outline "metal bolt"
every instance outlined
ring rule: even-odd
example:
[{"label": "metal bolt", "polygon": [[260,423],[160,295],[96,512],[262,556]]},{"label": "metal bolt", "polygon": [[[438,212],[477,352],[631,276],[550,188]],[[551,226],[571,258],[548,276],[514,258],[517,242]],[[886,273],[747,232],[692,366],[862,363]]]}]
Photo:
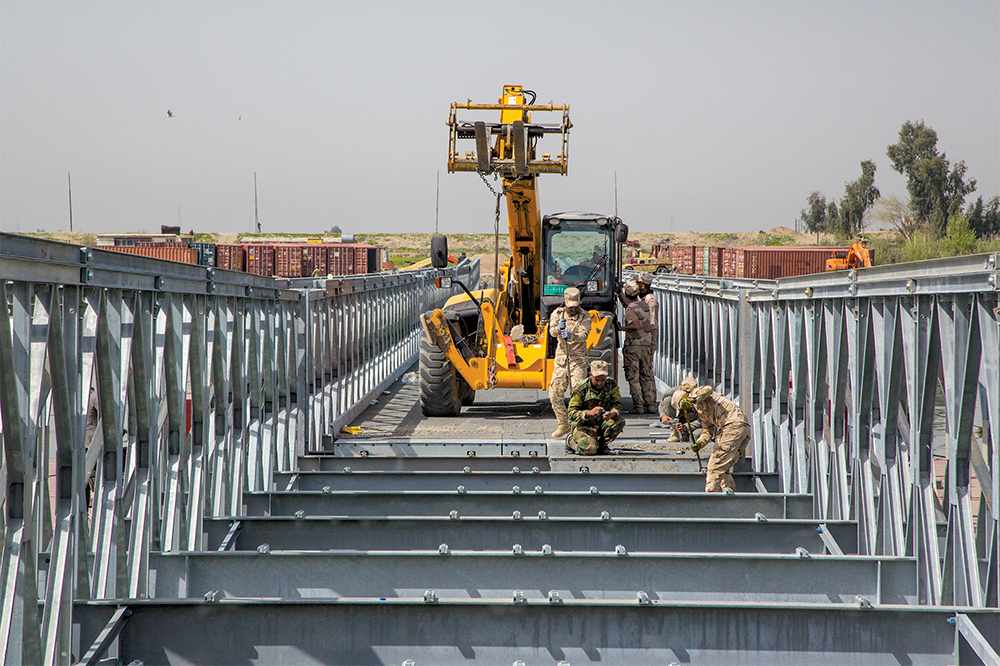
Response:
[{"label": "metal bolt", "polygon": [[611,520],[611,517],[609,512],[605,510],[601,512],[601,519],[604,520]]},{"label": "metal bolt", "polygon": [[859,608],[864,609],[869,609],[873,608],[872,604],[868,598],[864,596],[855,596],[858,603]]},{"label": "metal bolt", "polygon": [[204,600],[207,602],[214,602],[218,601],[219,590],[213,589],[204,594]]},{"label": "metal bolt", "polygon": [[580,469],[580,473],[584,474],[588,474],[590,471],[588,466],[582,466]]},{"label": "metal bolt", "polygon": [[521,512],[519,510],[515,510],[513,513],[512,518],[515,520],[520,520],[522,516]]},{"label": "metal bolt", "polygon": [[514,457],[519,457],[520,455],[520,451],[518,450],[514,450],[511,452],[511,456]]},{"label": "metal bolt", "polygon": [[811,557],[809,552],[805,548],[801,547],[796,547],[796,555],[801,558],[805,559]]},{"label": "metal bolt", "polygon": [[756,512],[755,515],[755,520],[762,523],[767,522],[767,518],[764,514],[760,512]]},{"label": "metal bolt", "polygon": [[727,495],[733,495],[735,494],[733,489],[725,486],[724,490],[724,494]]},{"label": "metal bolt", "polygon": [[454,520],[458,520],[459,515],[457,510],[451,510],[449,514],[450,519]]},{"label": "metal bolt", "polygon": [[443,543],[439,545],[438,550],[439,554],[449,554],[449,548],[447,544]]},{"label": "metal bolt", "polygon": [[559,604],[563,602],[560,596],[556,590],[550,590],[548,593],[548,600],[550,604]]},{"label": "metal bolt", "polygon": [[637,600],[640,605],[647,605],[652,604],[648,595],[645,591],[641,591],[637,593]]},{"label": "metal bolt", "polygon": [[465,494],[466,490],[464,485],[459,485],[456,491],[460,494]]},{"label": "metal bolt", "polygon": [[536,466],[537,467],[533,467],[531,471],[532,474],[539,474],[540,472],[539,468]]},{"label": "metal bolt", "polygon": [[342,470],[346,473],[350,473],[352,472],[352,468],[349,466],[345,466]]},{"label": "metal bolt", "polygon": [[331,486],[327,485],[326,485],[322,487],[322,492],[326,493],[330,493],[331,491]]},{"label": "metal bolt", "polygon": [[589,490],[590,494],[595,495],[599,492],[597,487],[595,486],[590,486]]},{"label": "metal bolt", "polygon": [[270,554],[270,549],[268,543],[262,543],[257,548],[257,552],[260,554]]},{"label": "metal bolt", "polygon": [[477,455],[476,454],[475,450],[470,450],[465,454],[469,457],[474,457]]},{"label": "metal bolt", "polygon": [[543,494],[543,490],[541,486],[535,486],[534,490],[535,494]]},{"label": "metal bolt", "polygon": [[403,662],[401,666],[416,666],[416,662],[412,659],[408,659]]},{"label": "metal bolt", "polygon": [[519,474],[520,472],[520,471],[519,467],[516,466],[512,468],[512,473],[515,474]]},{"label": "metal bolt", "polygon": [[523,549],[521,545],[519,544],[514,544],[512,550],[513,554],[516,555],[522,555],[523,553]]},{"label": "metal bolt", "polygon": [[551,545],[547,544],[543,544],[541,551],[542,555],[551,555],[552,553],[552,549]]},{"label": "metal bolt", "polygon": [[294,514],[294,518],[299,519],[303,519],[305,514],[303,510],[296,510]]},{"label": "metal bolt", "polygon": [[526,603],[526,598],[521,590],[515,590],[513,594],[513,603],[518,604],[522,604]]},{"label": "metal bolt", "polygon": [[468,465],[463,468],[463,472],[466,474],[471,474],[471,469]]},{"label": "metal bolt", "polygon": [[547,520],[547,513],[543,510],[542,510],[538,512],[538,519],[541,520]]},{"label": "metal bolt", "polygon": [[531,451],[529,451],[529,457],[536,457],[538,456],[538,452],[533,450]]},{"label": "metal bolt", "polygon": [[513,494],[520,494],[520,488],[518,485],[514,485],[512,489]]},{"label": "metal bolt", "polygon": [[628,554],[626,549],[623,545],[619,544],[615,546],[615,551],[617,555],[623,556]]},{"label": "metal bolt", "polygon": [[425,603],[435,603],[437,600],[436,592],[433,590],[426,590],[424,594],[423,599]]}]

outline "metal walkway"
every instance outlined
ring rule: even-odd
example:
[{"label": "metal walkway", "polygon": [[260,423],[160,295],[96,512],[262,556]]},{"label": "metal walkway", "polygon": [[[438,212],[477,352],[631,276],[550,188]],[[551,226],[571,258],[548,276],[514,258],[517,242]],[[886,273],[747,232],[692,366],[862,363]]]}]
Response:
[{"label": "metal walkway", "polygon": [[[764,283],[688,277],[657,278],[656,288],[664,315],[655,369],[664,385],[691,373],[742,401],[754,424],[753,447],[737,475],[738,494],[706,495],[694,456],[668,446],[650,417],[633,417],[612,456],[581,460],[543,437],[553,425],[540,392],[482,393],[458,420],[421,419],[407,374],[416,356],[417,315],[449,295],[431,287],[439,271],[290,283],[0,234],[0,413],[3,429],[2,663],[211,664],[287,663],[364,664],[914,664],[997,663],[1000,644],[998,530],[1000,399],[1000,275],[995,254]],[[476,282],[479,265],[465,264],[447,274]],[[88,408],[98,420],[88,436]]]}]

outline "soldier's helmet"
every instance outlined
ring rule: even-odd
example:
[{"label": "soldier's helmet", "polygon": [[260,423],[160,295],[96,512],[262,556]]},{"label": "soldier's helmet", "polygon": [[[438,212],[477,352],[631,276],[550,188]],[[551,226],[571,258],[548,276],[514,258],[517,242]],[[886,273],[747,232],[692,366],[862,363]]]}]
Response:
[{"label": "soldier's helmet", "polygon": [[651,285],[653,278],[651,273],[645,272],[641,272],[637,277],[637,282],[638,282],[644,285]]},{"label": "soldier's helmet", "polygon": [[623,288],[624,293],[631,298],[634,298],[638,296],[640,290],[639,286],[636,282],[630,281],[626,282]]},{"label": "soldier's helmet", "polygon": [[712,394],[713,391],[711,386],[705,385],[694,389],[690,394],[691,399],[695,402],[699,402],[705,399]]},{"label": "soldier's helmet", "polygon": [[564,291],[564,304],[571,307],[580,305],[581,301],[581,293],[579,289],[575,287],[570,287]]},{"label": "soldier's helmet", "polygon": [[680,390],[684,391],[685,393],[689,393],[698,386],[697,381],[692,377],[688,376],[682,380],[679,386]]}]

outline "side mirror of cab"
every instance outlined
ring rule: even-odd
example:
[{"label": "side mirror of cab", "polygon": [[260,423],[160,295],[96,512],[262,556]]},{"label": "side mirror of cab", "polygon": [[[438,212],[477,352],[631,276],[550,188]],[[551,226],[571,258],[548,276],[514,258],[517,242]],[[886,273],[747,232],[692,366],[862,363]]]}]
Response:
[{"label": "side mirror of cab", "polygon": [[449,258],[447,238],[444,234],[437,234],[431,237],[431,261],[433,268],[437,269],[446,268],[448,264],[448,256]]}]

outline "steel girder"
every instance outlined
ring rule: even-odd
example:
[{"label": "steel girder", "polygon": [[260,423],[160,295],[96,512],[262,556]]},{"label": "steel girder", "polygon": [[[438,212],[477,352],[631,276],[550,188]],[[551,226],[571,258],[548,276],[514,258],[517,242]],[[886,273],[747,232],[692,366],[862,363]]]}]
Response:
[{"label": "steel girder", "polygon": [[[655,601],[543,600],[446,599],[427,589],[421,600],[257,601],[216,600],[138,601],[127,604],[131,614],[121,631],[118,659],[125,664],[137,659],[148,665],[176,663],[245,664],[249,662],[339,664],[467,664],[474,659],[485,663],[570,664],[600,663],[610,665],[685,663],[738,664],[935,664],[974,663],[979,660],[957,625],[960,620],[966,632],[996,644],[1000,636],[1000,614],[939,607],[897,607],[859,608],[859,604],[672,603]],[[81,646],[90,645],[117,612],[117,602],[78,602],[73,615],[80,624]]]},{"label": "steel girder", "polygon": [[812,498],[807,495],[745,493],[732,496],[700,492],[691,493],[607,492],[595,494],[588,492],[538,492],[526,487],[524,492],[516,495],[509,492],[471,491],[464,494],[436,491],[357,491],[248,493],[244,495],[245,514],[249,516],[293,516],[299,511],[308,516],[449,516],[453,510],[460,516],[511,516],[517,510],[526,518],[544,510],[550,517],[600,517],[605,510],[610,517],[648,517],[755,518],[758,513],[769,519],[786,518],[807,519],[812,517]]},{"label": "steel girder", "polygon": [[[271,488],[273,470],[292,470],[308,444],[315,448],[353,403],[314,402],[317,394],[328,396],[348,385],[386,381],[406,354],[415,355],[416,312],[444,301],[452,292],[433,288],[435,275],[466,276],[478,272],[477,262],[442,272],[297,282],[223,271],[0,233],[0,411],[3,427],[3,539],[0,645],[8,663],[69,663],[72,598],[131,598],[147,587],[149,552],[202,548],[203,517],[240,513],[243,491]],[[337,342],[328,335],[329,319],[312,316],[321,303],[345,295],[370,314],[393,298],[392,320],[354,351],[363,355],[364,365],[316,380],[305,372],[314,355],[331,354]],[[87,420],[90,409],[99,416],[96,428],[88,438]],[[316,415],[320,403],[330,419]]]},{"label": "steel girder", "polygon": [[634,601],[639,591],[645,591],[651,600],[786,603],[857,603],[860,596],[875,604],[916,605],[915,559],[836,556],[765,555],[645,553],[622,557],[612,552],[590,553],[580,551],[545,556],[536,552],[523,554],[458,551],[445,556],[435,550],[427,552],[307,552],[259,554],[255,552],[204,552],[152,554],[150,599],[203,598],[214,591],[221,597],[250,598],[419,598],[430,588],[441,598],[512,598],[517,590],[527,599],[547,599],[553,589],[560,599],[616,599]]},{"label": "steel girder", "polygon": [[[655,278],[654,287],[663,312],[657,365],[666,384],[692,373],[737,399],[751,418],[753,437],[750,451],[755,471],[778,473],[782,492],[811,492],[818,519],[857,519],[861,553],[916,556],[922,597],[926,603],[997,607],[1000,592],[1000,450],[996,438],[1000,425],[1000,254],[990,254],[767,281],[674,276]],[[935,394],[944,394],[945,411],[935,414]],[[729,349],[740,366],[717,350]],[[934,452],[935,432],[944,440]],[[973,491],[973,476],[981,489],[978,498]]]}]

